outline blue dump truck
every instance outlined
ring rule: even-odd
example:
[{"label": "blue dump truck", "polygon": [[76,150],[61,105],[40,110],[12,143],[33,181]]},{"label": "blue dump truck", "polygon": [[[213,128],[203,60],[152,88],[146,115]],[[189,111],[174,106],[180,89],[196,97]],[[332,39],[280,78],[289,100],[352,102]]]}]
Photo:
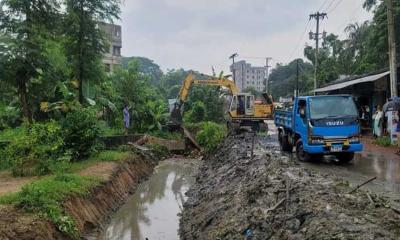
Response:
[{"label": "blue dump truck", "polygon": [[323,155],[335,155],[339,162],[348,162],[352,160],[355,152],[362,151],[363,146],[360,142],[360,131],[358,113],[357,109],[352,97],[348,95],[331,95],[327,96],[307,96],[295,98],[292,107],[286,110],[276,110],[274,120],[278,130],[278,138],[282,151],[292,152],[295,145],[297,158],[301,161],[307,161],[315,159],[322,159]]}]

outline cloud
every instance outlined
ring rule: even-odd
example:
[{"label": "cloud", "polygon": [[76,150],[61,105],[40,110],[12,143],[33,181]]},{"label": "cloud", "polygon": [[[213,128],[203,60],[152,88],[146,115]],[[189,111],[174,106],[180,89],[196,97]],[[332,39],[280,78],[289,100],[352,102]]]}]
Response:
[{"label": "cloud", "polygon": [[[294,53],[292,57],[301,57],[304,44],[308,41],[304,35],[300,40],[301,33],[314,29],[313,22],[311,22],[309,29],[305,29],[309,14],[317,10],[322,4],[323,0],[200,0],[196,1],[180,0],[126,0],[123,8],[122,22],[123,28],[123,56],[143,56],[151,58],[165,70],[169,68],[178,68],[193,69],[209,73],[212,65],[218,70],[228,70],[230,62],[229,55],[236,52],[245,59],[259,65],[264,64],[264,60],[256,58],[244,58],[247,57],[273,57],[275,62],[287,62],[290,56]],[[355,0],[347,1],[334,0],[329,10],[333,9],[328,18],[321,23],[321,29],[336,32],[343,31],[337,27],[352,20],[367,19],[370,15],[359,9],[363,0]],[[298,44],[299,48],[295,49]]]}]

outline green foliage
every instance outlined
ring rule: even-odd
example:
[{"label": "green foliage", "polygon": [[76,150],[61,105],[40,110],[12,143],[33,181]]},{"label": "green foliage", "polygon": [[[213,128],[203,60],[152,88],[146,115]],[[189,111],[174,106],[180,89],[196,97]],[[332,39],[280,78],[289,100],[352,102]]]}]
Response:
[{"label": "green foliage", "polygon": [[185,116],[185,122],[197,123],[205,120],[206,111],[205,113],[205,106],[203,102],[199,101],[195,102],[192,108]]},{"label": "green foliage", "polygon": [[0,64],[2,71],[2,79],[12,86],[18,91],[19,99],[24,117],[32,123],[32,116],[31,105],[29,101],[30,87],[30,82],[41,76],[43,72],[47,68],[49,61],[43,53],[45,46],[43,42],[50,40],[54,31],[54,26],[58,26],[56,16],[59,6],[59,2],[55,0],[43,1],[15,0],[2,0],[0,7],[0,33],[1,39],[0,60]]},{"label": "green foliage", "polygon": [[297,60],[299,63],[299,89],[300,93],[305,94],[311,89],[313,85],[312,81],[313,77],[313,66],[309,63],[305,62],[301,59],[297,59],[292,61],[288,65],[277,64],[276,68],[273,69],[270,74],[269,79],[271,89],[271,93],[274,99],[278,99],[279,97],[292,96],[297,85],[296,83],[297,75]]},{"label": "green foliage", "polygon": [[36,175],[44,175],[49,173],[52,171],[52,167],[58,162],[68,160],[68,156],[64,155],[63,150],[63,139],[61,135],[61,127],[55,122],[50,122],[48,123],[36,123],[22,135],[13,139],[5,150],[5,160],[11,168],[11,170],[14,176],[22,176],[35,174]]},{"label": "green foliage", "polygon": [[103,151],[98,154],[94,156],[89,159],[94,159],[98,161],[117,161],[126,160],[131,154],[130,152],[122,151],[116,151],[106,150],[108,151]]},{"label": "green foliage", "polygon": [[225,137],[226,135],[226,128],[222,125],[217,124],[212,122],[204,122],[201,127],[201,130],[197,133],[196,137],[200,145],[205,148],[206,151],[209,152],[215,150]]},{"label": "green foliage", "polygon": [[167,106],[166,102],[154,87],[151,87],[149,83],[149,77],[139,71],[139,63],[136,61],[131,61],[129,64],[127,69],[118,68],[110,76],[110,78],[115,87],[115,92],[119,94],[119,96],[116,100],[117,109],[121,109],[114,118],[115,118],[115,125],[122,123],[122,110],[125,104],[129,104],[131,107],[131,122],[132,122],[130,131],[135,132],[144,133],[142,132],[161,130],[161,126],[166,123],[168,115],[167,114]]},{"label": "green foliage", "polygon": [[123,57],[122,60],[122,64],[123,68],[127,69],[129,66],[129,62],[133,61],[137,61],[139,64],[139,72],[150,77],[150,84],[156,86],[160,84],[163,73],[159,65],[155,64],[153,60],[143,57]]},{"label": "green foliage", "polygon": [[0,101],[0,130],[4,130],[6,128],[15,127],[19,125],[20,124],[21,114],[21,113],[18,108],[14,107],[7,106],[3,104]]},{"label": "green foliage", "polygon": [[171,156],[171,154],[167,147],[161,145],[155,144],[150,144],[152,145],[147,145],[152,151],[160,160],[165,159]]},{"label": "green foliage", "polygon": [[387,147],[391,146],[392,144],[390,137],[384,136],[382,137],[380,137],[375,140],[375,143],[380,146]]},{"label": "green foliage", "polygon": [[224,121],[224,114],[225,98],[221,95],[219,87],[209,86],[194,86],[189,94],[187,102],[185,104],[185,111],[188,112],[192,111],[193,108],[197,102],[202,102],[205,108],[205,112],[204,121],[211,121],[220,123]]},{"label": "green foliage", "polygon": [[89,157],[92,153],[96,151],[97,143],[98,138],[100,134],[100,130],[96,116],[96,112],[92,109],[86,108],[79,108],[67,114],[67,115],[62,122],[62,132],[64,139],[65,145],[65,149],[70,152],[73,160],[77,161]]},{"label": "green foliage", "polygon": [[53,222],[60,231],[74,238],[78,238],[78,231],[72,218],[63,211],[61,202],[68,196],[73,195],[87,195],[92,187],[96,185],[99,181],[93,178],[79,176],[71,174],[61,174],[56,176],[47,177],[32,183],[26,185],[22,187],[22,191],[16,194],[8,195],[0,198],[0,203],[4,203],[13,204],[17,207],[29,212],[39,213],[43,217]]},{"label": "green foliage", "polygon": [[0,141],[11,141],[16,138],[23,136],[26,132],[27,130],[27,126],[25,125],[20,126],[15,128],[9,128],[5,129],[0,132]]}]

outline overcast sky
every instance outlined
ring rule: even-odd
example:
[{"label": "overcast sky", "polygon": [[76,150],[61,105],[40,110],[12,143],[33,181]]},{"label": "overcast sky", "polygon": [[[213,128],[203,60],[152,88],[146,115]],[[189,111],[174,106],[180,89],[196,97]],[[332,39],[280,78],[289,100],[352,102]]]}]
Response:
[{"label": "overcast sky", "polygon": [[328,13],[328,19],[321,21],[321,30],[343,35],[343,30],[348,23],[370,19],[372,14],[365,11],[362,7],[363,0],[125,0],[122,10],[123,44],[122,55],[127,56],[143,56],[151,59],[161,66],[163,70],[175,68],[193,69],[207,73],[211,73],[211,65],[215,68],[217,72],[223,70],[227,72],[231,62],[228,58],[231,54],[236,52],[240,55],[236,60],[246,60],[255,65],[265,65],[264,57],[273,57],[272,64],[285,63],[297,57],[303,57],[302,51],[305,44],[315,44],[307,38],[310,30],[315,31],[315,20],[309,21],[309,14],[320,10]]}]

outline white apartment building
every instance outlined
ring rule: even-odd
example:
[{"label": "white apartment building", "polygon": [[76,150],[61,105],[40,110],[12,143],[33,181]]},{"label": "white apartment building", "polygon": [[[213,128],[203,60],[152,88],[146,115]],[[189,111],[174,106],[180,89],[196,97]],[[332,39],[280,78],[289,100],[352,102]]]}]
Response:
[{"label": "white apartment building", "polygon": [[264,84],[266,77],[266,67],[255,67],[243,60],[234,63],[230,67],[231,72],[234,73],[235,79],[236,84],[238,88],[242,91],[249,87],[254,87],[255,90],[260,91],[260,92],[265,91],[265,84]]},{"label": "white apartment building", "polygon": [[104,54],[103,59],[102,61],[105,66],[105,68],[106,72],[113,72],[115,66],[121,64],[121,59],[122,37],[122,30],[120,25],[110,24],[109,23],[99,22],[99,26],[100,28],[104,33],[109,45],[109,51]]}]

